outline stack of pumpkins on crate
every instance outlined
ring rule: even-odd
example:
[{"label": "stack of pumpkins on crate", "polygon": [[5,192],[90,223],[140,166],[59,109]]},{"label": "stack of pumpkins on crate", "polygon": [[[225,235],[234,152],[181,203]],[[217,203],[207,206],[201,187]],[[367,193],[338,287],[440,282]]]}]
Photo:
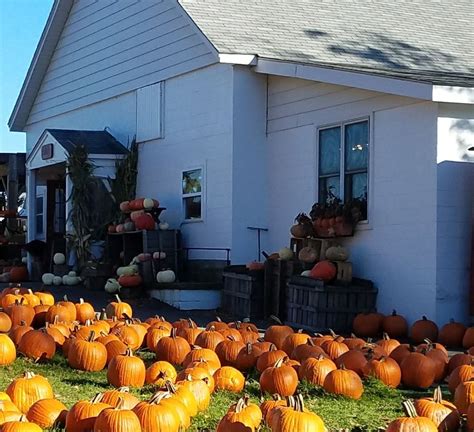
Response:
[{"label": "stack of pumpkins on crate", "polygon": [[156,229],[156,225],[155,220],[150,212],[155,208],[159,208],[159,201],[149,198],[136,198],[136,199],[120,203],[120,209],[123,215],[123,222],[118,224],[111,224],[108,229],[109,233],[118,233],[146,230],[151,231]]},{"label": "stack of pumpkins on crate", "polygon": [[[304,271],[300,275],[325,282],[337,281],[348,283],[352,282],[352,263],[348,262],[349,254],[348,250],[333,240],[327,239],[319,239],[313,237],[313,227],[311,219],[303,213],[297,216],[295,223],[290,229],[291,237],[290,244],[290,248],[282,248],[278,253],[274,253],[268,256],[268,260],[282,260],[284,261],[299,260]],[[248,263],[247,268],[256,270],[260,263]]]}]

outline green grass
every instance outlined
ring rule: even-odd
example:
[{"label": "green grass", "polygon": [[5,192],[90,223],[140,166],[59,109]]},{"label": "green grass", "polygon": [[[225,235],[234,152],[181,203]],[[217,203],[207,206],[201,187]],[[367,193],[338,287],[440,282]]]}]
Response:
[{"label": "green grass", "polygon": [[[389,389],[376,380],[369,380],[364,383],[365,391],[361,400],[356,401],[327,394],[323,389],[304,383],[300,384],[299,391],[304,395],[306,407],[321,416],[330,431],[336,431],[340,429],[347,429],[351,431],[376,431],[393,419],[401,415],[401,402],[407,398],[416,398],[429,395],[433,391],[416,392],[407,390]],[[27,370],[47,377],[53,387],[57,398],[69,407],[81,399],[90,399],[97,393],[112,388],[107,384],[106,371],[87,373],[71,369],[64,358],[57,354],[52,361],[48,363],[36,364],[24,358],[19,358],[13,365],[0,369],[0,390],[4,390],[12,380]],[[212,397],[211,405],[207,411],[199,414],[193,419],[190,431],[196,431],[214,430],[218,422],[230,405],[238,399],[239,395],[226,392],[216,392]],[[245,391],[250,395],[252,400],[258,403],[260,398],[257,374],[252,373],[248,378]],[[144,400],[153,394],[153,388],[148,387],[131,391]],[[140,355],[148,365],[153,362],[153,354],[141,351]],[[446,398],[449,392],[444,391]]]}]

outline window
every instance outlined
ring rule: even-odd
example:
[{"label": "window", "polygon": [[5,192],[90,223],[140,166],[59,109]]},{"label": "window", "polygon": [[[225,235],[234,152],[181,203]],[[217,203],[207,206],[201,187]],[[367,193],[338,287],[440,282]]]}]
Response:
[{"label": "window", "polygon": [[44,234],[44,208],[43,204],[44,202],[44,198],[42,195],[36,197],[36,216],[35,214],[36,222],[36,235],[40,235]]},{"label": "window", "polygon": [[319,130],[319,150],[318,185],[319,191],[317,200],[321,203],[327,203],[333,200],[338,199],[344,202],[349,202],[353,200],[358,200],[362,202],[363,219],[367,219],[368,179],[369,127],[369,120],[364,120],[330,127]]},{"label": "window", "polygon": [[184,171],[182,175],[182,193],[183,201],[184,219],[188,221],[193,220],[202,220],[202,206],[203,184],[203,170],[199,168],[191,170]]},{"label": "window", "polygon": [[137,89],[136,93],[137,113],[136,123],[137,127],[136,138],[136,142],[145,142],[163,138],[163,128],[164,86],[162,82]]}]

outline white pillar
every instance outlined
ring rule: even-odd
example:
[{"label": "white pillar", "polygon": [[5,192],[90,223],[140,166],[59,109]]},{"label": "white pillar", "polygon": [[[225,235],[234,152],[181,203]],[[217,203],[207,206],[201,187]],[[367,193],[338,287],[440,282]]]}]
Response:
[{"label": "white pillar", "polygon": [[[27,241],[30,242],[36,238],[36,184],[36,170],[34,170],[27,168],[26,172],[27,210]],[[31,275],[32,267],[31,269],[32,262],[32,258],[30,254],[28,254],[28,269]]]}]

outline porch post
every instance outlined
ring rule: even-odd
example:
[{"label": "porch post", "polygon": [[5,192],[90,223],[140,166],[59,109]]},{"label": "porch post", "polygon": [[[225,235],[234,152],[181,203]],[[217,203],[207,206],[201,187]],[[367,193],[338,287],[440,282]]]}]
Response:
[{"label": "porch post", "polygon": [[[36,170],[27,168],[26,172],[27,198],[27,241],[30,242],[36,239],[36,234]],[[28,269],[31,275],[32,269],[32,258],[30,254],[28,254]]]},{"label": "porch post", "polygon": [[65,205],[66,223],[66,233],[72,233],[73,229],[73,227],[72,223],[70,219],[70,214],[72,210],[72,204],[70,199],[72,191],[73,185],[69,174],[69,170],[66,166],[65,188],[66,201]]}]

